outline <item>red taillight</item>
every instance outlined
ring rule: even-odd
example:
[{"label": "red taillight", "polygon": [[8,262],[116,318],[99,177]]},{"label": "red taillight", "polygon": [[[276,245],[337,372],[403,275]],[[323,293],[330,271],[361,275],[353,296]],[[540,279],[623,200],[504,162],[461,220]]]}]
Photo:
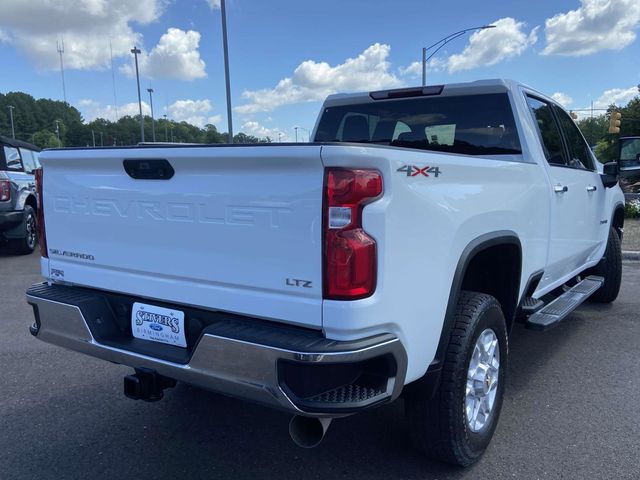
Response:
[{"label": "red taillight", "polygon": [[11,197],[11,185],[9,180],[7,179],[0,179],[0,201],[9,201]]},{"label": "red taillight", "polygon": [[376,266],[377,260],[375,240],[364,231],[362,225],[362,208],[382,194],[382,175],[376,170],[330,168],[325,170],[324,226],[324,299],[350,300],[368,297],[374,292],[376,284]]},{"label": "red taillight", "polygon": [[37,200],[38,200],[37,219],[37,230],[39,246],[42,257],[48,258],[48,251],[47,247],[45,226],[44,217],[43,187],[43,168],[39,168],[34,171],[35,177]]}]

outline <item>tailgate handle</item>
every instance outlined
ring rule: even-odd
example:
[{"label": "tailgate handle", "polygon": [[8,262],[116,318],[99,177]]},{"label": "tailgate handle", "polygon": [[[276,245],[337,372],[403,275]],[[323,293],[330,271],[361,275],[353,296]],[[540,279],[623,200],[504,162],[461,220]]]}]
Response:
[{"label": "tailgate handle", "polygon": [[129,176],[135,179],[160,180],[168,180],[172,178],[175,172],[170,163],[165,159],[125,159],[123,162],[124,169]]}]

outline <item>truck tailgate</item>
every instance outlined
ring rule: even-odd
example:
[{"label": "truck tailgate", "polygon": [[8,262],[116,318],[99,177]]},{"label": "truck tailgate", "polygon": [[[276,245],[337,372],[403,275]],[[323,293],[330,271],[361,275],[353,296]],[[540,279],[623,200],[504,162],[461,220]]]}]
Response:
[{"label": "truck tailgate", "polygon": [[[42,153],[45,221],[49,256],[49,277],[55,280],[166,301],[250,315],[321,328],[322,290],[321,244],[323,171],[319,146],[275,146],[261,146],[54,150]],[[166,160],[176,173],[169,179],[135,179],[124,170],[123,163],[127,158],[143,169],[145,158],[153,170],[156,160]]]}]

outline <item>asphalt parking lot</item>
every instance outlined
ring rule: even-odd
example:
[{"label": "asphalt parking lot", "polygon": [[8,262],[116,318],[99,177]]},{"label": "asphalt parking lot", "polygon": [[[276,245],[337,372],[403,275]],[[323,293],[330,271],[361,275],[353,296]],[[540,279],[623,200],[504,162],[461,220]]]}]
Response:
[{"label": "asphalt parking lot", "polygon": [[640,478],[640,370],[638,363],[640,348],[640,263],[625,263],[622,293],[611,306],[585,305],[556,328],[545,333],[531,332],[517,325],[512,334],[508,385],[500,423],[490,448],[480,463],[465,471],[422,460],[409,441],[400,401],[387,407],[334,422],[323,444],[314,450],[301,450],[290,441],[287,431],[288,415],[181,385],[167,392],[164,400],[153,404],[131,401],[122,395],[122,378],[130,370],[54,347],[32,338],[27,329],[33,318],[23,296],[29,284],[39,281],[39,256],[13,257],[0,255],[0,479],[204,478],[319,479],[436,479]]}]

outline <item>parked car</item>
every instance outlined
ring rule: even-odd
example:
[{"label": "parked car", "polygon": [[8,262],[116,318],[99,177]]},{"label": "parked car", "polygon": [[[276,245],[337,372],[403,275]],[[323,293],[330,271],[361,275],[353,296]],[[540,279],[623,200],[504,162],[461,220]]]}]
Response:
[{"label": "parked car", "polygon": [[606,164],[598,171],[595,158],[570,115],[549,97],[513,81],[496,80],[330,96],[324,103],[310,143],[221,146],[149,146],[103,149],[59,149],[43,152],[38,187],[43,200],[42,273],[48,282],[33,286],[26,294],[36,316],[30,332],[41,340],[136,369],[124,379],[124,394],[133,399],[156,400],[177,380],[291,412],[290,436],[305,448],[318,445],[332,419],[386,404],[403,395],[412,435],[428,456],[459,465],[470,465],[483,454],[496,428],[507,378],[508,338],[515,320],[539,330],[554,326],[588,298],[598,302],[614,302],[620,287],[624,199],[618,184],[618,164]]},{"label": "parked car", "polygon": [[37,239],[36,229],[38,205],[35,189],[34,171],[40,166],[38,157],[40,149],[34,145],[21,141],[0,136],[0,240],[7,242],[11,251],[18,254],[31,254],[35,248]]}]

